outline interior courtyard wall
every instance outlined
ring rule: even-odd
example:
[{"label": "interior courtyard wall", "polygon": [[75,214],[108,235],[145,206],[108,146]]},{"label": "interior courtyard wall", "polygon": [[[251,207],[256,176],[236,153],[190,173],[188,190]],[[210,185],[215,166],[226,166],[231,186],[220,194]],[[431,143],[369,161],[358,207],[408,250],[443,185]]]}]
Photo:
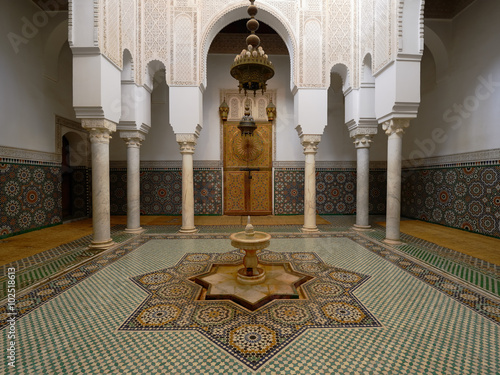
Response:
[{"label": "interior courtyard wall", "polygon": [[405,216],[500,238],[500,216],[498,212],[500,185],[500,128],[499,124],[500,112],[500,52],[497,41],[500,29],[497,16],[500,12],[500,3],[496,1],[476,1],[451,21],[426,20],[426,26],[439,37],[446,49],[438,55],[431,56],[429,47],[422,61],[422,97],[418,116],[406,131],[403,152],[407,160],[403,164],[401,214]]},{"label": "interior courtyard wall", "polygon": [[[497,37],[500,33],[500,25],[496,16],[500,13],[500,3],[496,1],[477,1],[451,21],[426,21],[426,25],[443,38],[449,57],[449,66],[444,77],[437,77],[438,82],[423,82],[422,85],[433,88],[422,94],[418,117],[412,121],[404,136],[404,156],[409,159],[435,157],[494,149],[499,147],[500,128],[499,124],[500,112],[500,54]],[[424,60],[422,64],[422,77],[435,78],[427,74],[427,70],[435,68]],[[448,29],[445,23],[451,23]],[[449,29],[453,30],[450,38]],[[484,82],[493,82],[491,85]]]},{"label": "interior courtyard wall", "polygon": [[[55,153],[55,114],[70,119],[75,119],[74,111],[72,105],[72,94],[71,88],[72,56],[67,44],[59,55],[59,77],[57,81],[44,77],[44,52],[45,42],[51,32],[63,19],[58,15],[52,17],[46,16],[47,22],[43,22],[43,17],[38,20],[39,28],[33,24],[33,16],[40,13],[40,9],[28,0],[17,1],[15,7],[10,7],[8,12],[0,12],[0,18],[1,32],[4,37],[0,45],[0,81],[2,85],[0,101],[0,110],[2,114],[0,130],[0,145],[50,153]],[[32,29],[27,28],[23,35],[24,19],[33,25]],[[20,42],[13,34],[25,40]],[[13,44],[7,37],[10,33]]]}]

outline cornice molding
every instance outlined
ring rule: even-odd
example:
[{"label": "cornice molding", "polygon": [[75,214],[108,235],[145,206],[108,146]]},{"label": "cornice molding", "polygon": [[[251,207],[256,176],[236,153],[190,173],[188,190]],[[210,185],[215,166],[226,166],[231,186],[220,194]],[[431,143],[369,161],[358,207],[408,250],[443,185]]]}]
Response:
[{"label": "cornice molding", "polygon": [[402,161],[402,168],[408,169],[409,168],[438,167],[474,166],[480,164],[500,164],[500,149],[493,149],[489,150],[485,150],[473,152],[453,154],[449,155],[418,159],[408,159]]}]

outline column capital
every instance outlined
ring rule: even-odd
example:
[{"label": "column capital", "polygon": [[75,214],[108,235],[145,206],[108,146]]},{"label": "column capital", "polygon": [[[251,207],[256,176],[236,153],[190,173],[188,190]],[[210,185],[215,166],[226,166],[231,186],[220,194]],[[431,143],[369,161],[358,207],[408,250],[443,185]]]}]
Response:
[{"label": "column capital", "polygon": [[304,154],[316,154],[317,152],[319,142],[320,144],[321,139],[321,135],[313,134],[301,134],[300,137],[300,141],[304,149]]},{"label": "column capital", "polygon": [[120,130],[120,138],[122,138],[125,142],[128,147],[135,147],[139,148],[141,145],[141,141],[142,143],[145,139],[145,134],[139,131],[126,131]]},{"label": "column capital", "polygon": [[180,147],[180,150],[181,154],[194,154],[195,149],[197,142],[198,134],[196,133],[177,133],[176,136],[176,140]]},{"label": "column capital", "polygon": [[109,143],[111,137],[111,133],[116,131],[116,125],[114,122],[104,119],[81,119],[82,128],[86,129],[89,133],[90,143]]},{"label": "column capital", "polygon": [[356,148],[369,148],[372,141],[373,136],[377,134],[377,128],[370,127],[368,128],[359,127],[350,131],[350,137],[354,139],[354,144]]},{"label": "column capital", "polygon": [[411,119],[407,118],[394,118],[387,121],[386,121],[382,124],[382,128],[388,136],[389,135],[396,134],[400,135],[404,134],[404,129],[408,127],[409,127],[409,123]]}]

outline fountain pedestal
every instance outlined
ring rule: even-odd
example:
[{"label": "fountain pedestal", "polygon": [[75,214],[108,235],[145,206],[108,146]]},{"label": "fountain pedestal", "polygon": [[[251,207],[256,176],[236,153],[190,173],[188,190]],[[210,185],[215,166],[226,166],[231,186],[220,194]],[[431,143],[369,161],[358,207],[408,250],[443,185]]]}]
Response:
[{"label": "fountain pedestal", "polygon": [[264,282],[266,275],[263,268],[258,267],[257,251],[264,249],[269,246],[271,237],[269,234],[262,232],[255,231],[250,221],[250,217],[248,217],[248,222],[244,232],[233,233],[230,237],[232,246],[245,251],[245,255],[243,261],[244,267],[238,270],[237,277],[238,282],[245,284],[259,284]]}]

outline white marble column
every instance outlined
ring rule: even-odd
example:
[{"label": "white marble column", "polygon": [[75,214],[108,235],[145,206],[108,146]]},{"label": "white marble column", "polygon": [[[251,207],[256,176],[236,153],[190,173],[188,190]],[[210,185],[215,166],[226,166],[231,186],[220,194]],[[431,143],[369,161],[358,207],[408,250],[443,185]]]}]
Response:
[{"label": "white marble column", "polygon": [[354,229],[359,230],[363,230],[370,229],[369,220],[369,164],[370,160],[369,151],[372,135],[370,134],[357,134],[353,136],[355,145],[357,152],[357,181],[356,204],[356,222],[354,225]]},{"label": "white marble column", "polygon": [[321,139],[321,135],[310,135],[302,134],[300,137],[302,145],[304,149],[305,159],[304,193],[304,224],[301,230],[304,232],[317,232],[318,230],[316,223],[316,177],[315,156],[317,152],[318,145]]},{"label": "white marble column", "polygon": [[110,134],[116,130],[116,124],[110,121],[103,119],[82,119],[82,127],[90,132],[92,171],[92,205],[93,239],[89,248],[100,249],[106,249],[114,245],[110,235],[110,190],[109,167],[109,148]]},{"label": "white marble column", "polygon": [[178,233],[195,233],[198,231],[194,225],[194,191],[193,168],[193,156],[195,149],[197,137],[197,134],[176,134],[176,140],[180,147],[180,151],[182,155],[182,226]]},{"label": "white marble column", "polygon": [[127,146],[127,227],[124,231],[131,233],[140,233],[144,231],[140,225],[140,149],[141,143],[145,138],[144,134],[138,131],[120,131],[120,136],[125,142]]},{"label": "white marble column", "polygon": [[401,172],[402,150],[402,138],[404,133],[404,129],[409,126],[409,119],[393,119],[381,124],[388,137],[387,173],[386,232],[385,242],[391,244],[400,244],[400,222],[401,200]]}]

